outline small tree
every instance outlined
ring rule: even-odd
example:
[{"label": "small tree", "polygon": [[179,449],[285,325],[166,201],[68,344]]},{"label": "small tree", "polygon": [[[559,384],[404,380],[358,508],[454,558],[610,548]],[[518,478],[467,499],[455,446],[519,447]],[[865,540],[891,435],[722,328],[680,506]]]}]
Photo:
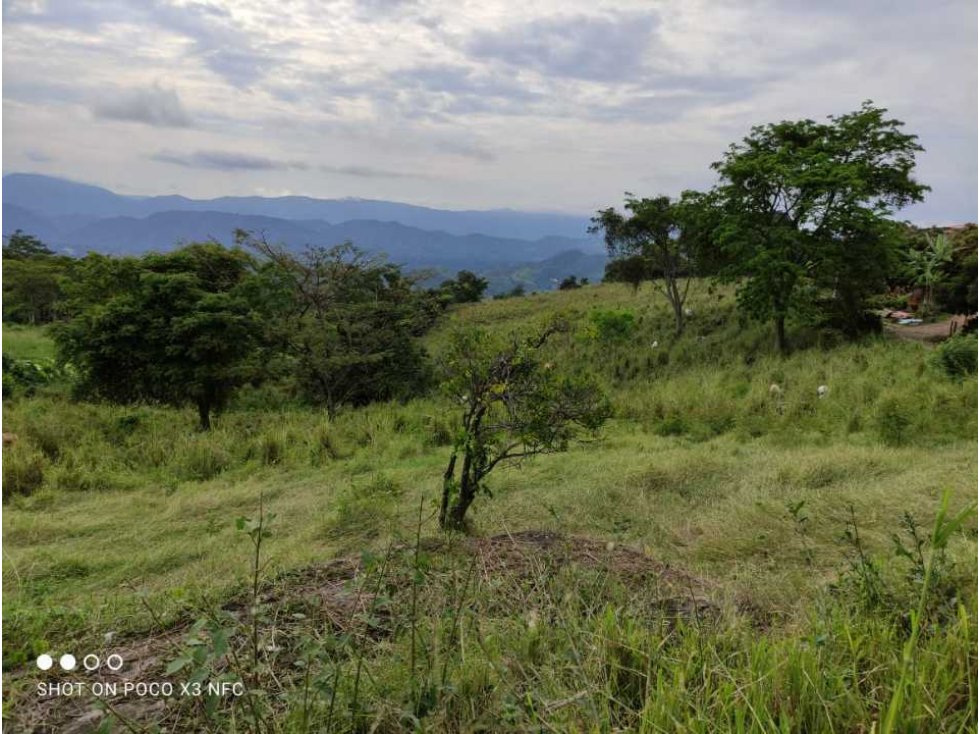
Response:
[{"label": "small tree", "polygon": [[440,285],[440,289],[448,295],[451,303],[468,303],[480,301],[488,286],[488,281],[472,272],[467,270],[458,271],[455,280],[446,280]]},{"label": "small tree", "polygon": [[18,259],[22,260],[43,257],[52,257],[55,253],[36,237],[18,229],[8,237],[3,249],[3,259]]},{"label": "small tree", "polygon": [[55,337],[61,358],[74,364],[80,373],[83,392],[117,402],[153,401],[178,405],[189,403],[197,406],[201,430],[209,430],[212,411],[222,408],[238,386],[257,377],[261,357],[258,351],[262,320],[251,298],[252,261],[243,250],[229,250],[216,243],[193,244],[168,254],[151,254],[139,259],[90,258],[74,272],[82,277],[88,272],[96,283],[113,285],[99,295],[97,290],[83,282],[74,284],[71,319],[56,330]]},{"label": "small tree", "polygon": [[911,247],[906,254],[906,263],[908,272],[914,284],[923,288],[922,311],[929,314],[934,308],[934,289],[944,277],[943,267],[953,259],[953,250],[949,240],[943,233],[935,236],[925,232],[926,244],[924,248],[918,249]]},{"label": "small tree", "polygon": [[685,324],[684,308],[692,280],[694,267],[693,228],[694,199],[699,195],[686,191],[679,201],[673,201],[667,196],[638,199],[627,192],[625,208],[629,215],[624,215],[612,208],[601,210],[593,219],[589,232],[603,232],[607,249],[614,262],[622,260],[622,265],[607,267],[606,276],[632,283],[635,289],[644,280],[650,280],[667,300],[673,311],[676,335],[682,334]]},{"label": "small tree", "polygon": [[240,239],[258,250],[268,260],[283,291],[282,307],[278,313],[279,336],[286,352],[295,360],[296,374],[305,399],[325,407],[333,418],[343,405],[363,405],[373,401],[406,397],[424,388],[430,375],[426,355],[416,338],[432,323],[423,293],[413,290],[414,280],[403,276],[399,267],[362,252],[349,243],[331,248],[311,247],[299,256],[280,247],[240,232]]},{"label": "small tree", "polygon": [[500,340],[479,329],[453,333],[444,362],[444,385],[450,397],[463,405],[461,427],[444,474],[439,519],[442,528],[463,528],[467,511],[480,491],[488,492],[485,481],[490,472],[502,463],[512,462],[538,454],[563,450],[580,431],[598,431],[610,414],[609,403],[593,380],[564,376],[541,358],[541,352],[550,337],[567,327],[554,323],[532,338]]}]

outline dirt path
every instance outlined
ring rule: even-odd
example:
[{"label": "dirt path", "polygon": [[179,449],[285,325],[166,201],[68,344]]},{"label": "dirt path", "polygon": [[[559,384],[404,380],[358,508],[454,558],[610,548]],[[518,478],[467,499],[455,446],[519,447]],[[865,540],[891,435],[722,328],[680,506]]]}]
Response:
[{"label": "dirt path", "polygon": [[936,344],[948,338],[951,318],[938,322],[916,325],[903,325],[885,322],[884,327],[885,332],[902,339],[930,344]]}]

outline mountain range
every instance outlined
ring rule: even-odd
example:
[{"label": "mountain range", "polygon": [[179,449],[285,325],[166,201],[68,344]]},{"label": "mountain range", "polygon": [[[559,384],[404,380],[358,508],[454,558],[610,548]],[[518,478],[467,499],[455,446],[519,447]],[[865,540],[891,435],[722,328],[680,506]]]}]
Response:
[{"label": "mountain range", "polygon": [[309,245],[332,245],[350,241],[364,250],[386,254],[391,260],[410,268],[432,268],[444,274],[465,268],[489,275],[493,292],[520,282],[530,289],[547,289],[567,274],[600,279],[605,259],[600,241],[587,233],[588,218],[568,215],[507,210],[461,211],[436,209],[386,201],[354,199],[320,199],[296,196],[276,197],[224,197],[200,200],[179,196],[125,196],[100,187],[42,175],[12,173],[3,177],[3,236],[8,236],[18,229],[36,236],[54,249],[75,255],[91,250],[115,254],[131,254],[172,249],[183,242],[213,239],[230,245],[235,229],[244,229],[296,249]]}]

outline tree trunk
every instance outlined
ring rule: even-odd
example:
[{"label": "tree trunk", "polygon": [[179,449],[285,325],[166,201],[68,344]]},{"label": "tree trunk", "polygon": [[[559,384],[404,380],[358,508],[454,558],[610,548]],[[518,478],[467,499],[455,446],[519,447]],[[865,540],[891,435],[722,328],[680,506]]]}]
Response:
[{"label": "tree trunk", "polygon": [[461,485],[458,498],[450,510],[449,519],[449,527],[458,530],[464,529],[465,524],[465,516],[469,507],[475,498],[475,487],[468,481],[464,478]]},{"label": "tree trunk", "polygon": [[684,318],[683,305],[679,297],[679,294],[674,286],[671,286],[671,290],[672,296],[670,300],[673,307],[675,319],[675,333],[677,337],[681,336],[684,330],[685,323]]},{"label": "tree trunk", "polygon": [[209,431],[211,427],[210,418],[211,407],[210,402],[206,399],[199,399],[197,402],[199,417],[199,426],[202,431]]},{"label": "tree trunk", "polygon": [[454,477],[457,454],[453,452],[443,477],[443,485],[439,517],[439,525],[442,529],[446,529],[446,523],[448,514],[452,485],[454,481]]},{"label": "tree trunk", "polygon": [[469,507],[475,499],[477,484],[464,472],[460,479],[459,493],[455,502],[450,509],[448,514],[447,521],[444,527],[457,530],[462,530],[465,526],[465,516]]},{"label": "tree trunk", "polygon": [[780,354],[786,354],[788,351],[788,346],[785,327],[785,316],[780,314],[775,317],[775,325],[776,347]]}]

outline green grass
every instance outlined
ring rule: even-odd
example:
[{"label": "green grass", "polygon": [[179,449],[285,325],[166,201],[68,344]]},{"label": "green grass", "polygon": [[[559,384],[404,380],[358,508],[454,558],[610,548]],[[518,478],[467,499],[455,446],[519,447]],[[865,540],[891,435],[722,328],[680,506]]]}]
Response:
[{"label": "green grass", "polygon": [[[899,674],[905,632],[899,615],[913,606],[912,594],[896,594],[886,614],[831,591],[848,567],[853,548],[840,539],[853,510],[863,541],[891,587],[902,588],[903,566],[894,558],[892,536],[908,511],[927,529],[946,489],[956,509],[975,499],[976,377],[947,378],[922,345],[879,339],[837,347],[832,335],[796,330],[801,349],[784,360],[772,354],[767,329],[738,323],[729,293],[698,293],[688,333],[678,341],[670,335],[668,313],[649,291],[595,285],[579,290],[483,303],[455,311],[426,341],[436,357],[448,330],[462,323],[506,330],[528,328],[560,313],[580,328],[555,344],[550,360],[598,374],[612,396],[617,416],[597,439],[493,473],[493,498],[479,497],[471,516],[478,536],[539,529],[627,544],[708,581],[724,614],[706,627],[691,619],[677,627],[650,616],[641,589],[611,585],[581,609],[595,580],[575,572],[512,588],[482,577],[465,595],[467,643],[451,617],[465,563],[434,553],[424,584],[425,629],[406,623],[407,598],[392,607],[397,630],[389,637],[329,654],[345,716],[334,720],[339,731],[377,723],[379,731],[413,730],[403,707],[417,707],[418,673],[406,664],[410,638],[432,666],[448,665],[451,687],[435,686],[422,731],[492,730],[785,731],[866,731],[886,707]],[[250,544],[234,527],[235,517],[256,515],[260,496],[275,518],[266,577],[412,538],[422,503],[421,537],[437,537],[432,516],[452,430],[454,405],[440,396],[346,412],[332,423],[320,411],[231,409],[201,435],[190,410],[74,403],[57,390],[4,404],[4,430],[19,434],[18,444],[4,451],[4,669],[14,672],[42,651],[101,640],[104,633],[137,636],[156,626],[147,608],[166,624],[213,607],[248,586]],[[949,548],[960,603],[923,635],[904,731],[965,731],[975,716],[975,631],[976,525],[974,516]],[[580,335],[594,307],[630,309],[639,331],[628,344],[602,344]],[[21,358],[50,349],[39,331],[5,329],[5,350]],[[283,691],[275,719],[282,730],[300,731],[294,689]],[[371,683],[353,694],[354,671],[366,665]],[[801,501],[808,520],[800,527],[787,507]],[[316,625],[296,636],[329,637]],[[529,624],[529,609],[550,624]]]},{"label": "green grass", "polygon": [[2,330],[2,352],[16,359],[41,360],[53,359],[55,355],[54,345],[45,328],[13,324],[4,324]]}]

